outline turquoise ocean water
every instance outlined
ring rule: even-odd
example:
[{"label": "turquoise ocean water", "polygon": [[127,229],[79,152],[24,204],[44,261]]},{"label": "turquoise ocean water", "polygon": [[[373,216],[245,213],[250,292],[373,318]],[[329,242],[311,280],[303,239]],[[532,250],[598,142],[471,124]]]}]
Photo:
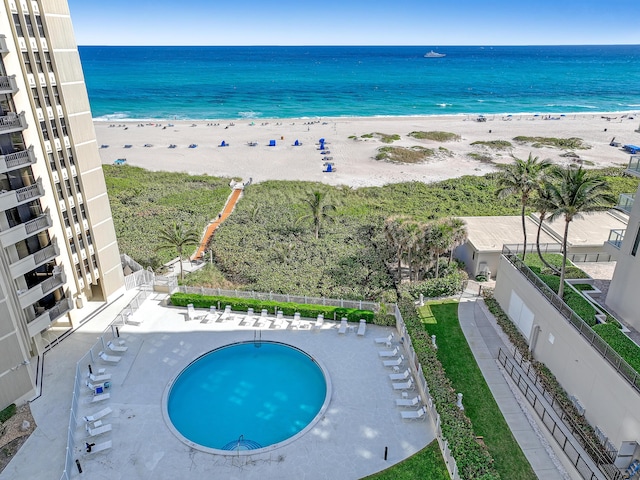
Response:
[{"label": "turquoise ocean water", "polygon": [[424,58],[429,47],[108,47],[89,46],[79,47],[94,118],[101,120],[134,119],[191,119],[195,120],[348,116],[401,116],[455,114],[554,113],[640,111],[640,45],[618,46],[442,47],[436,50],[447,55],[443,58]]}]

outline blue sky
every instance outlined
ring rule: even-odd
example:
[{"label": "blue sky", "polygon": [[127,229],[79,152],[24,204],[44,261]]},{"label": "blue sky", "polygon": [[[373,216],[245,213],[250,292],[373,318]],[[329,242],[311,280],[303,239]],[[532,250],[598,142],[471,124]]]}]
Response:
[{"label": "blue sky", "polygon": [[640,44],[640,32],[633,22],[640,17],[640,0],[454,0],[434,2],[426,0],[328,0],[321,2],[306,2],[302,0],[187,0],[68,0],[78,44],[83,45],[420,45],[431,46],[454,45],[534,45],[557,44]]}]

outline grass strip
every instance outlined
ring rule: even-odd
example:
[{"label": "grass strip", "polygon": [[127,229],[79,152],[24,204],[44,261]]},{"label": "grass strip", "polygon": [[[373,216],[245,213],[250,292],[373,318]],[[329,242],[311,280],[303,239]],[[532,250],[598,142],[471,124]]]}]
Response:
[{"label": "grass strip", "polygon": [[425,479],[434,480],[450,480],[437,440],[433,440],[427,447],[405,460],[389,468],[375,474],[365,477],[365,480],[421,480]]},{"label": "grass strip", "polygon": [[438,347],[437,355],[456,391],[462,393],[465,412],[470,419],[477,435],[482,436],[484,442],[495,461],[494,466],[502,478],[513,480],[533,480],[537,478],[530,465],[512,434],[482,374],[468,345],[458,321],[458,303],[451,301],[432,302],[419,309],[420,316],[430,320],[424,325],[429,335],[436,335]]}]

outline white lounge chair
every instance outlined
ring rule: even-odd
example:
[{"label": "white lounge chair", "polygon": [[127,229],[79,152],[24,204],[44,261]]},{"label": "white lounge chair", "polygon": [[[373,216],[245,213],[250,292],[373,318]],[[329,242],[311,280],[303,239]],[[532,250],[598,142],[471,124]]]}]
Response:
[{"label": "white lounge chair", "polygon": [[210,306],[210,307],[209,311],[201,321],[201,323],[207,323],[205,324],[216,322],[220,316],[221,314],[216,310],[218,309],[214,306]]},{"label": "white lounge chair", "polygon": [[226,305],[225,309],[221,316],[219,318],[220,321],[224,321],[228,320],[231,314],[231,307],[230,305]]},{"label": "white lounge chair", "polygon": [[281,318],[277,324],[278,325],[278,329],[286,329],[289,327],[290,323],[291,322],[287,319]]},{"label": "white lounge chair", "polygon": [[418,406],[421,402],[421,400],[419,396],[415,397],[411,399],[405,398],[395,399],[396,405],[396,406],[405,407],[409,407]]},{"label": "white lounge chair", "polygon": [[403,419],[416,420],[424,418],[424,417],[426,413],[426,409],[427,408],[423,407],[415,411],[402,411],[400,412]]},{"label": "white lounge chair", "polygon": [[112,374],[101,374],[97,375],[90,373],[88,376],[91,382],[98,383],[102,383],[102,382],[110,380],[112,376]]},{"label": "white lounge chair", "polygon": [[253,308],[249,308],[247,312],[247,314],[244,319],[244,326],[253,327],[257,323],[258,319],[255,315],[254,312]]},{"label": "white lounge chair", "polygon": [[[86,386],[90,389],[95,392],[99,390],[97,389],[102,389],[102,390],[106,389],[110,387],[110,383],[106,382],[96,383],[91,383],[88,379],[86,382]],[[97,392],[100,393],[104,393],[101,391]]]},{"label": "white lounge chair", "polygon": [[397,373],[389,374],[389,378],[393,381],[397,381],[404,380],[408,379],[410,377],[411,373],[409,369],[407,369],[402,373]]},{"label": "white lounge chair", "polygon": [[366,326],[366,322],[364,319],[360,319],[358,328],[357,333],[358,336],[364,336],[365,334]]},{"label": "white lounge chair", "polygon": [[94,422],[106,416],[111,413],[112,413],[112,409],[109,407],[105,407],[105,408],[91,415],[85,416],[82,418],[87,422]]},{"label": "white lounge chair", "polygon": [[268,312],[265,308],[261,311],[261,315],[258,321],[257,326],[260,328],[265,328],[269,329],[272,325],[273,324],[273,320],[268,317]]},{"label": "white lounge chair", "polygon": [[93,437],[112,431],[112,426],[111,424],[107,424],[96,428],[90,428],[89,426],[85,427],[89,437]]},{"label": "white lounge chair", "polygon": [[401,355],[397,358],[392,360],[387,360],[383,361],[383,365],[386,367],[397,367],[402,364],[404,360],[404,357],[405,356]]},{"label": "white lounge chair", "polygon": [[394,337],[394,333],[391,333],[388,337],[384,337],[376,338],[374,340],[375,343],[380,344],[390,344]]},{"label": "white lounge chair", "polygon": [[291,324],[292,329],[299,329],[301,326],[301,316],[299,312],[296,312],[295,311],[293,320]]},{"label": "white lounge chair", "polygon": [[345,334],[347,330],[348,325],[347,324],[347,320],[346,318],[342,318],[341,321],[338,331],[339,334]]},{"label": "white lounge chair", "polygon": [[108,441],[92,446],[90,451],[87,451],[87,454],[91,454],[101,452],[109,449],[112,448],[112,442],[113,441],[109,440]]},{"label": "white lounge chair", "polygon": [[127,351],[129,347],[125,346],[122,346],[116,345],[111,341],[107,342],[107,346],[112,352],[119,353],[123,353]]},{"label": "white lounge chair", "polygon": [[318,314],[317,319],[313,327],[314,330],[320,330],[322,327],[324,322],[324,318],[323,314]]},{"label": "white lounge chair", "polygon": [[399,352],[398,346],[397,348],[396,346],[393,350],[383,351],[379,351],[379,356],[382,357],[392,357],[396,356]]},{"label": "white lounge chair", "polygon": [[121,361],[122,357],[118,356],[114,356],[108,355],[102,351],[97,355],[105,362],[110,363],[117,363]]},{"label": "white lounge chair", "polygon": [[188,320],[192,320],[196,318],[194,306],[193,304],[188,304],[187,307],[187,316]]},{"label": "white lounge chair", "polygon": [[397,383],[392,383],[394,390],[412,390],[414,387],[413,380],[414,379],[410,378],[405,382]]},{"label": "white lounge chair", "polygon": [[89,402],[90,403],[98,403],[102,401],[106,400],[110,398],[110,393],[104,393],[100,394],[97,394],[92,396]]}]

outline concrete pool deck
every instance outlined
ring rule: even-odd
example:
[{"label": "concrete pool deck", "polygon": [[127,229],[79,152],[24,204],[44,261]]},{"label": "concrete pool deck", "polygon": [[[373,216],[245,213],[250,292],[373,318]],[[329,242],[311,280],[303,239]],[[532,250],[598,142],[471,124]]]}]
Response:
[{"label": "concrete pool deck", "polygon": [[[139,326],[127,325],[119,329],[129,348],[117,365],[93,363],[94,370],[103,366],[112,375],[110,398],[96,405],[87,404],[92,394],[89,389],[81,395],[78,416],[88,415],[108,406],[114,411],[102,421],[112,425],[112,431],[89,440],[98,444],[111,440],[113,447],[108,451],[88,454],[78,447],[74,457],[80,461],[83,473],[73,469],[71,478],[112,479],[218,478],[231,479],[358,479],[386,468],[419,451],[436,438],[429,420],[403,421],[394,401],[402,395],[394,390],[388,377],[390,369],[383,367],[378,351],[387,348],[374,343],[373,338],[388,336],[391,328],[368,325],[366,335],[360,338],[352,330],[341,336],[334,322],[326,322],[322,330],[261,330],[262,339],[278,341],[296,346],[320,360],[329,372],[333,389],[331,401],[323,417],[301,438],[265,454],[237,456],[212,455],[190,448],[173,435],[163,420],[161,400],[167,383],[196,357],[217,347],[240,341],[253,340],[255,328],[233,326],[220,322],[204,324],[197,320],[186,321],[186,309],[161,307],[162,296],[151,295],[135,315],[146,320]],[[128,293],[45,355],[43,394],[30,405],[38,428],[0,476],[0,480],[19,478],[59,479],[63,471],[70,407],[76,362],[96,343],[96,338],[130,300],[132,293]],[[78,422],[74,435],[77,445],[84,445],[84,422]],[[385,447],[388,447],[388,460],[384,460]]]}]

